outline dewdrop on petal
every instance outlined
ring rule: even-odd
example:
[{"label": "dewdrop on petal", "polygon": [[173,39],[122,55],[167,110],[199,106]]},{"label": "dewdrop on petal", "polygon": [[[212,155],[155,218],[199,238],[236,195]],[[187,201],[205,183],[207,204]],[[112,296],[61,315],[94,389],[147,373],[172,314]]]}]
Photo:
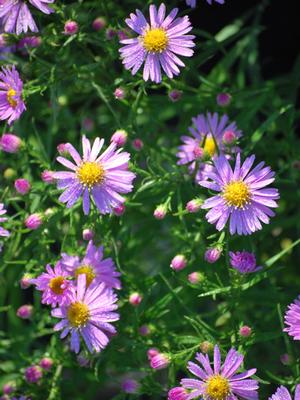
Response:
[{"label": "dewdrop on petal", "polygon": [[36,213],[29,215],[25,220],[25,225],[27,228],[31,230],[35,230],[39,228],[42,223],[42,218],[41,214],[37,213]]},{"label": "dewdrop on petal", "polygon": [[187,260],[185,256],[181,254],[177,254],[172,260],[170,266],[173,270],[177,271],[181,270],[185,268],[187,264]]},{"label": "dewdrop on petal", "polygon": [[112,136],[110,141],[115,143],[118,147],[120,147],[124,146],[127,140],[128,134],[125,130],[121,129],[116,131],[115,131],[113,135]]},{"label": "dewdrop on petal", "polygon": [[19,194],[24,195],[28,193],[30,191],[31,187],[30,183],[29,182],[27,179],[20,178],[16,180],[14,184],[16,190]]},{"label": "dewdrop on petal", "polygon": [[134,306],[138,306],[141,302],[142,300],[142,296],[137,292],[132,293],[129,297],[129,303]]},{"label": "dewdrop on petal", "polygon": [[170,363],[170,358],[167,354],[163,353],[158,353],[158,354],[152,357],[150,361],[150,367],[156,370],[159,370],[167,368]]},{"label": "dewdrop on petal", "polygon": [[31,305],[21,305],[23,306],[19,307],[16,313],[17,316],[23,319],[27,319],[31,318],[31,317],[33,313],[33,306]]},{"label": "dewdrop on petal", "polygon": [[252,331],[252,330],[249,326],[245,325],[246,326],[242,326],[239,331],[240,336],[245,337],[249,337],[251,335]]},{"label": "dewdrop on petal", "polygon": [[76,21],[72,21],[70,20],[66,22],[64,26],[64,34],[67,35],[73,35],[77,33],[78,29],[78,25]]},{"label": "dewdrop on petal", "polygon": [[41,367],[37,365],[34,365],[27,368],[26,367],[25,374],[25,380],[29,383],[36,383],[42,378],[43,372],[42,368]]}]

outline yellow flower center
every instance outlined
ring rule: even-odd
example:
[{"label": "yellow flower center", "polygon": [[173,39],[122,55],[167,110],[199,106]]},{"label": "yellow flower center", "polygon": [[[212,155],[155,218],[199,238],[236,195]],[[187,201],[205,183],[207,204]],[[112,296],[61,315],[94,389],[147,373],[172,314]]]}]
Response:
[{"label": "yellow flower center", "polygon": [[59,295],[63,294],[64,290],[61,286],[65,283],[65,278],[62,276],[58,276],[54,278],[52,278],[49,282],[49,287],[55,294]]},{"label": "yellow flower center", "polygon": [[214,138],[210,135],[208,135],[205,139],[204,145],[203,147],[204,153],[208,154],[211,158],[216,152],[216,144]]},{"label": "yellow flower center", "polygon": [[206,393],[209,397],[212,400],[226,400],[228,396],[230,393],[230,388],[229,383],[227,379],[219,375],[214,375],[209,378],[207,382]]},{"label": "yellow flower center", "polygon": [[101,164],[94,162],[87,161],[82,163],[77,170],[77,176],[81,183],[85,186],[92,187],[95,185],[102,183],[104,179],[105,173],[103,166]]},{"label": "yellow flower center", "polygon": [[166,48],[168,44],[168,38],[166,32],[163,28],[154,28],[146,31],[143,37],[142,36],[143,45],[146,50],[150,52],[159,53],[163,52]]},{"label": "yellow flower center", "polygon": [[86,304],[79,302],[75,302],[70,305],[67,311],[67,317],[70,323],[73,327],[77,327],[77,328],[85,325],[89,319],[90,315],[88,307]]},{"label": "yellow flower center", "polygon": [[229,206],[233,206],[237,208],[244,208],[244,207],[250,200],[250,192],[248,186],[242,181],[234,181],[224,186],[223,192],[223,196]]},{"label": "yellow flower center", "polygon": [[14,89],[10,88],[7,92],[7,100],[11,107],[15,108],[17,105],[17,101],[13,98],[16,94],[16,91]]},{"label": "yellow flower center", "polygon": [[89,286],[95,277],[96,275],[93,268],[91,266],[87,265],[82,265],[77,268],[75,272],[75,276],[76,278],[81,274],[85,274],[86,278],[86,283],[87,287]]}]

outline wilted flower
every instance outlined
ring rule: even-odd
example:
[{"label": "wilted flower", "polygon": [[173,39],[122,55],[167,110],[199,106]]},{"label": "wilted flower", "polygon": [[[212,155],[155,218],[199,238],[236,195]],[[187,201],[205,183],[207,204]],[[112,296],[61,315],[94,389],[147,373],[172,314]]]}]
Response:
[{"label": "wilted flower", "polygon": [[[9,125],[14,121],[20,118],[21,115],[26,109],[25,105],[22,99],[23,83],[20,78],[19,74],[14,65],[12,66],[2,67],[0,74],[0,120],[7,120]],[[0,15],[1,17],[1,10]]]},{"label": "wilted flower", "polygon": [[205,215],[208,222],[212,224],[216,224],[216,229],[221,232],[229,219],[229,230],[230,234],[246,235],[251,234],[258,230],[262,229],[261,222],[268,224],[270,216],[275,216],[271,208],[277,207],[276,199],[279,199],[279,194],[276,188],[264,188],[274,181],[274,174],[269,167],[264,167],[264,162],[259,163],[252,171],[250,171],[255,159],[254,155],[247,157],[241,166],[240,155],[238,152],[236,159],[234,171],[228,161],[223,155],[213,161],[215,168],[213,172],[208,172],[207,177],[212,180],[198,182],[202,186],[218,192],[218,194],[206,200],[202,206],[203,209],[212,209]]},{"label": "wilted flower", "polygon": [[159,354],[159,350],[155,348],[151,348],[149,349],[148,349],[147,353],[147,357],[149,361],[155,356]]},{"label": "wilted flower", "polygon": [[102,245],[98,247],[94,245],[92,240],[90,240],[87,247],[85,256],[81,259],[77,256],[71,256],[65,253],[62,253],[62,257],[60,261],[63,269],[76,278],[81,274],[86,275],[86,284],[87,288],[93,281],[99,283],[103,282],[107,287],[119,289],[121,288],[121,283],[119,278],[121,274],[116,270],[114,262],[111,258],[103,258],[103,253],[104,249]]},{"label": "wilted flower", "polygon": [[61,307],[52,310],[52,316],[63,319],[54,326],[54,331],[63,330],[61,337],[62,339],[70,333],[71,337],[71,350],[78,354],[80,349],[80,336],[82,337],[88,349],[91,353],[95,352],[99,352],[106,347],[109,341],[108,334],[115,334],[116,330],[111,323],[119,319],[119,314],[114,312],[118,307],[116,303],[117,297],[110,288],[108,288],[102,283],[94,282],[87,287],[85,274],[79,274],[77,281],[77,289],[72,294],[70,305]]},{"label": "wilted flower", "polygon": [[185,65],[176,55],[191,57],[194,52],[191,48],[195,46],[193,40],[195,36],[186,34],[192,29],[188,16],[176,18],[178,12],[177,8],[173,9],[170,14],[166,17],[166,7],[162,3],[157,11],[156,5],[151,4],[149,8],[150,18],[149,24],[140,10],[136,10],[136,14],[132,13],[125,21],[127,25],[139,35],[138,37],[121,40],[121,43],[125,45],[120,50],[124,65],[127,70],[131,70],[132,75],[135,75],[144,62],[143,78],[146,82],[150,78],[153,82],[160,83],[162,79],[161,72],[161,67],[169,78],[172,78],[180,73],[179,68]]},{"label": "wilted flower", "polygon": [[58,157],[57,161],[71,170],[71,171],[54,172],[54,178],[58,180],[57,188],[65,190],[59,198],[60,202],[67,203],[68,208],[72,207],[82,195],[83,201],[83,210],[86,215],[90,213],[90,196],[92,197],[100,213],[104,214],[113,212],[113,208],[122,204],[126,200],[118,193],[127,193],[131,191],[133,187],[132,182],[136,175],[127,170],[130,154],[116,149],[116,144],[112,142],[109,146],[100,156],[98,156],[104,144],[104,139],[96,138],[92,147],[89,140],[84,135],[82,139],[83,153],[82,158],[77,151],[69,142],[66,147],[76,164],[63,157]]}]

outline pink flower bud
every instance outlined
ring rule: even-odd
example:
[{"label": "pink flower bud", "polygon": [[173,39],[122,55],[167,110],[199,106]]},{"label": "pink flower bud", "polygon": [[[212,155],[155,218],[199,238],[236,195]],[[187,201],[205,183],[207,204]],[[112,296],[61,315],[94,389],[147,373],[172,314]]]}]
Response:
[{"label": "pink flower bud", "polygon": [[186,210],[191,213],[195,213],[199,211],[201,208],[202,203],[203,205],[203,201],[200,199],[191,199],[186,205]]},{"label": "pink flower bud", "polygon": [[206,249],[205,255],[204,257],[206,261],[210,263],[214,263],[220,258],[221,254],[222,253],[220,249],[216,248],[211,248],[207,250]]},{"label": "pink flower bud", "polygon": [[146,336],[150,334],[150,330],[149,326],[145,324],[146,325],[142,325],[139,329],[139,332],[141,336]]},{"label": "pink flower bud", "polygon": [[148,349],[147,353],[147,357],[149,361],[155,356],[159,354],[159,350],[156,348],[151,348],[149,349]]},{"label": "pink flower bud", "polygon": [[150,363],[151,368],[158,370],[160,370],[166,368],[170,363],[170,359],[168,355],[164,353],[158,353],[158,354],[151,358]]},{"label": "pink flower bud", "polygon": [[194,157],[197,159],[202,159],[204,155],[204,150],[198,146],[196,146],[193,150]]},{"label": "pink flower bud", "polygon": [[47,371],[48,371],[52,368],[53,364],[53,360],[51,358],[45,357],[41,359],[39,364],[41,368],[42,368]]},{"label": "pink flower bud", "polygon": [[187,261],[184,255],[180,254],[178,255],[176,255],[172,260],[170,266],[173,270],[177,271],[181,270],[185,268],[187,264]]},{"label": "pink flower bud", "polygon": [[69,153],[67,146],[67,144],[66,143],[62,143],[57,145],[57,151],[60,153],[58,154],[65,155]]},{"label": "pink flower bud", "polygon": [[37,365],[35,365],[28,367],[25,371],[25,380],[29,383],[37,383],[42,377],[43,372],[41,368]]},{"label": "pink flower bud", "polygon": [[2,388],[2,390],[3,394],[7,394],[7,395],[12,393],[12,392],[16,390],[16,386],[14,382],[9,382],[5,384],[4,384]]},{"label": "pink flower bud", "polygon": [[182,95],[182,91],[177,90],[175,89],[174,89],[170,91],[168,96],[169,98],[172,102],[176,102],[181,99]]},{"label": "pink flower bud", "polygon": [[126,379],[122,382],[121,387],[123,392],[131,394],[137,393],[139,386],[138,382],[136,380],[132,379]]},{"label": "pink flower bud", "polygon": [[31,186],[28,180],[26,179],[20,178],[16,180],[14,184],[16,191],[20,194],[24,195],[28,193],[31,187]]},{"label": "pink flower bud", "polygon": [[107,23],[105,19],[105,18],[102,17],[98,17],[93,21],[92,26],[95,31],[99,31],[103,29],[106,25]]},{"label": "pink flower bud", "polygon": [[129,303],[134,306],[138,306],[141,302],[142,300],[142,296],[137,292],[132,293],[129,297]]},{"label": "pink flower bud", "polygon": [[33,311],[33,307],[30,305],[24,305],[20,307],[19,307],[16,314],[19,317],[23,319],[29,319],[32,315]]},{"label": "pink flower bud", "polygon": [[228,130],[224,132],[223,137],[223,143],[226,145],[230,145],[234,144],[236,139],[236,135],[233,131],[229,130]]},{"label": "pink flower bud", "polygon": [[176,388],[172,388],[168,393],[168,400],[187,400],[188,396],[189,398],[189,392],[188,394],[187,390],[182,387],[174,387]]},{"label": "pink flower bud", "polygon": [[114,97],[119,100],[123,100],[125,98],[125,94],[126,94],[124,89],[120,87],[119,87],[115,89],[114,93]]},{"label": "pink flower bud", "polygon": [[115,143],[118,147],[120,147],[124,146],[127,140],[128,133],[125,130],[121,129],[116,131],[115,131],[113,135],[112,136],[110,141]]},{"label": "pink flower bud", "polygon": [[165,218],[167,211],[166,206],[164,205],[160,205],[155,208],[157,209],[155,209],[153,214],[156,219],[161,220]]},{"label": "pink flower bud", "polygon": [[53,183],[55,180],[53,176],[54,172],[53,171],[45,170],[41,173],[41,178],[43,182],[48,183]]},{"label": "pink flower bud", "polygon": [[202,274],[198,272],[193,272],[188,275],[188,279],[191,284],[197,284],[203,281],[204,279],[204,278],[203,274]]},{"label": "pink flower bud", "polygon": [[117,33],[114,29],[110,28],[108,28],[105,33],[107,40],[111,40],[115,37]]},{"label": "pink flower bud", "polygon": [[94,231],[91,229],[84,229],[82,233],[82,235],[83,239],[88,241],[92,239],[93,239],[94,235]]},{"label": "pink flower bud", "polygon": [[93,120],[92,119],[87,117],[86,119],[85,117],[82,123],[83,127],[87,132],[91,132],[94,128],[95,125]]},{"label": "pink flower bud", "polygon": [[30,287],[31,286],[31,282],[32,276],[29,274],[24,274],[24,275],[20,280],[20,286],[22,289],[26,289]]},{"label": "pink flower bud", "polygon": [[248,326],[244,325],[246,326],[242,326],[239,331],[239,334],[243,337],[249,337],[251,335],[252,331],[252,329]]},{"label": "pink flower bud", "polygon": [[8,133],[4,133],[0,139],[0,147],[4,152],[11,153],[17,153],[21,145],[21,139],[17,136],[13,134]]},{"label": "pink flower bud", "polygon": [[225,92],[223,93],[219,93],[216,98],[217,104],[222,107],[224,107],[228,106],[231,102],[232,98],[230,94]]},{"label": "pink flower bud", "polygon": [[137,138],[133,140],[132,143],[133,148],[137,151],[143,150],[142,149],[144,145],[143,141],[141,139]]},{"label": "pink flower bud", "polygon": [[40,214],[36,213],[34,213],[27,217],[25,221],[25,225],[28,229],[33,230],[38,229],[42,223],[42,218]]},{"label": "pink flower bud", "polygon": [[117,216],[122,216],[125,212],[126,208],[124,204],[120,204],[120,205],[114,208],[113,209],[114,214]]},{"label": "pink flower bud", "polygon": [[291,365],[293,361],[292,357],[288,354],[287,353],[280,355],[280,360],[283,365]]},{"label": "pink flower bud", "polygon": [[66,22],[64,26],[64,34],[68,35],[72,35],[76,34],[78,30],[78,26],[77,22],[69,20],[69,21]]}]

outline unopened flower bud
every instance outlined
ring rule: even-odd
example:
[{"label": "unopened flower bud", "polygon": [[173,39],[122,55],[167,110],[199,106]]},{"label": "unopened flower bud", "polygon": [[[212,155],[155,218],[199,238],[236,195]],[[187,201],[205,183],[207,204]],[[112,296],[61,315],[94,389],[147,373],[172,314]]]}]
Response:
[{"label": "unopened flower bud", "polygon": [[137,292],[132,293],[129,297],[129,303],[134,306],[138,306],[141,302],[142,300],[142,296]]},{"label": "unopened flower bud", "polygon": [[16,180],[14,184],[16,191],[20,194],[24,195],[28,193],[31,187],[31,186],[28,180],[26,179],[20,178]]},{"label": "unopened flower bud", "polygon": [[187,264],[187,261],[185,256],[181,254],[177,254],[172,260],[170,266],[173,270],[177,271],[181,270],[185,268]]}]

